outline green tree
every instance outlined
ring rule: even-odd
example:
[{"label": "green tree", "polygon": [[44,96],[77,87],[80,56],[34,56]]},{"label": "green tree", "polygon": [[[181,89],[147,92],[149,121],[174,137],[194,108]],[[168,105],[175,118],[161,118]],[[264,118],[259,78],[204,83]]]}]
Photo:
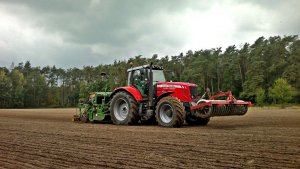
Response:
[{"label": "green tree", "polygon": [[288,52],[287,59],[288,65],[284,70],[283,77],[294,87],[295,87],[298,92],[297,97],[298,103],[300,100],[300,72],[300,40],[296,40],[295,42],[291,43],[289,44],[291,45],[287,45],[287,54]]},{"label": "green tree", "polygon": [[266,88],[264,83],[265,77],[266,61],[263,60],[262,57],[264,54],[265,47],[267,43],[265,41],[265,37],[261,37],[257,39],[253,45],[251,45],[251,52],[249,56],[249,64],[248,64],[245,78],[245,82],[243,84],[243,91],[241,95],[244,99],[254,101],[255,97],[255,92],[258,87]]},{"label": "green tree", "polygon": [[81,99],[85,99],[86,98],[88,93],[87,90],[87,82],[85,81],[81,81],[80,83],[80,87],[79,98]]},{"label": "green tree", "polygon": [[281,104],[282,107],[284,107],[284,104],[287,103],[292,100],[293,97],[295,96],[296,92],[295,88],[290,85],[285,79],[281,78],[280,78],[276,80],[274,84],[269,90],[269,96],[277,103]]},{"label": "green tree", "polygon": [[266,97],[265,94],[265,90],[264,89],[260,87],[260,89],[259,87],[256,91],[256,98],[255,99],[258,106],[262,107],[264,105]]},{"label": "green tree", "polygon": [[0,107],[9,107],[10,102],[9,102],[11,97],[10,93],[11,87],[11,82],[9,78],[7,76],[5,72],[1,70],[0,73]]},{"label": "green tree", "polygon": [[[126,60],[116,60],[111,64],[103,65],[101,64],[95,67],[86,65],[81,69],[77,68],[63,69],[54,65],[43,67],[33,67],[29,61],[19,63],[15,67],[13,63],[11,68],[0,67],[0,72],[2,71],[0,79],[0,107],[36,107],[47,106],[56,107],[75,106],[81,96],[85,98],[88,91],[104,91],[107,85],[107,90],[110,91],[117,87],[126,85],[127,77],[127,69],[130,68],[130,61],[135,66],[139,66],[153,62],[156,65],[163,66],[165,71],[167,80],[189,82],[197,84],[200,92],[203,93],[206,88],[210,88],[213,94],[220,90],[224,91],[231,90],[237,98],[249,101],[255,101],[259,104],[264,102],[269,103],[273,100],[279,103],[278,98],[274,98],[274,94],[270,90],[276,79],[282,77],[292,86],[296,89],[296,93],[295,102],[300,103],[300,41],[297,35],[291,36],[275,36],[267,38],[261,37],[256,40],[253,44],[246,43],[241,46],[228,46],[223,52],[221,48],[203,49],[192,51],[190,50],[185,53],[180,53],[176,56],[172,56],[158,57],[157,53],[150,57],[144,57],[141,55],[131,57]],[[102,72],[108,73],[107,79],[101,77]],[[262,91],[266,91],[263,96]]]},{"label": "green tree", "polygon": [[39,68],[37,67],[32,69],[31,69],[26,79],[26,83],[24,87],[24,98],[25,96],[24,102],[24,106],[27,107],[38,107],[43,106],[44,108],[47,104],[47,86],[45,77],[41,74]]},{"label": "green tree", "polygon": [[13,107],[23,107],[24,101],[24,91],[25,79],[22,73],[18,70],[13,70],[10,76],[12,84],[12,99],[11,101],[13,105]]}]

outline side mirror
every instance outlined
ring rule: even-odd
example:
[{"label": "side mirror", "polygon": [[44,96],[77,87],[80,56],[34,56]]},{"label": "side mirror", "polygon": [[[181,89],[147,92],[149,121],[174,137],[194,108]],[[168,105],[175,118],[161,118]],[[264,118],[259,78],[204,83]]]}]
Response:
[{"label": "side mirror", "polygon": [[140,73],[141,75],[145,75],[145,69],[140,69]]}]

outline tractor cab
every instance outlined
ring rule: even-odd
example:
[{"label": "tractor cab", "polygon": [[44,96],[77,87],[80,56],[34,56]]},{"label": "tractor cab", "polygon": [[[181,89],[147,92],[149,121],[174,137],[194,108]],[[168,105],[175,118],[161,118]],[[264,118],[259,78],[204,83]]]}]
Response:
[{"label": "tractor cab", "polygon": [[[134,67],[136,68],[131,68],[127,70],[128,74],[128,86],[133,86],[138,89],[143,97],[148,97],[150,85],[154,85],[158,82],[164,82],[166,81],[165,76],[163,71],[163,67],[159,66],[149,65],[142,65],[144,66]],[[152,70],[152,76],[151,73],[150,73]]]}]

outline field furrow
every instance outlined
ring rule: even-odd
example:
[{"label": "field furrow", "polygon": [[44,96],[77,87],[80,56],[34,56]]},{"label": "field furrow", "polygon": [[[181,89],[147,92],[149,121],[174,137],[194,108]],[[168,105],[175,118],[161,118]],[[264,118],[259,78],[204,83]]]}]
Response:
[{"label": "field furrow", "polygon": [[128,126],[118,126],[110,124],[83,124],[70,122],[74,109],[41,109],[21,110],[0,110],[0,168],[126,168],[300,168],[300,122],[300,109],[278,109],[272,110],[272,114],[263,109],[252,109],[246,116],[238,117],[227,117],[213,118],[208,126],[184,126],[178,129],[166,128],[148,125]]}]

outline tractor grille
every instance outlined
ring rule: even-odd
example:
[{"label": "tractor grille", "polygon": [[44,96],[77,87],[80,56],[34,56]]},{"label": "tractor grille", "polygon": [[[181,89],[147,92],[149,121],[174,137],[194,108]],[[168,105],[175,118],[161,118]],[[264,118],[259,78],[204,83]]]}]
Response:
[{"label": "tractor grille", "polygon": [[191,98],[193,99],[197,98],[198,95],[197,88],[196,86],[190,86],[190,90]]}]

